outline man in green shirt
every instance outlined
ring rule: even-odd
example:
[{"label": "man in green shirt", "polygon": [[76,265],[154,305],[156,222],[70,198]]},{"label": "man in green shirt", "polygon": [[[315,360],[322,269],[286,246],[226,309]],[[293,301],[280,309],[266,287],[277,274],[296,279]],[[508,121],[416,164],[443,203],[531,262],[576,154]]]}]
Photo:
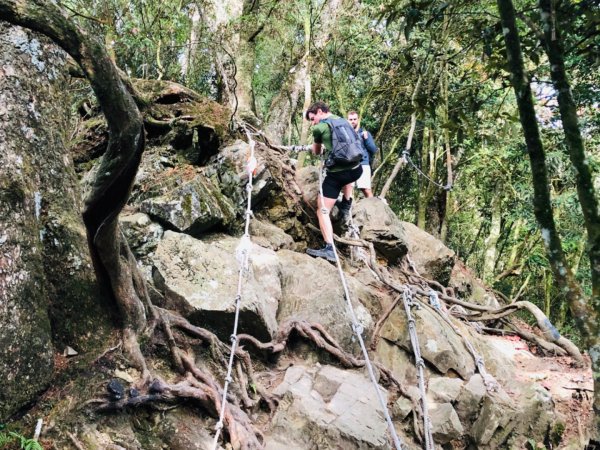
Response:
[{"label": "man in green shirt", "polygon": [[[312,256],[325,258],[330,261],[335,262],[335,257],[333,249],[333,231],[329,213],[335,204],[340,192],[344,192],[340,208],[349,210],[352,200],[353,183],[362,175],[362,167],[359,161],[348,165],[335,165],[327,167],[326,174],[322,184],[322,196],[320,192],[317,201],[317,215],[321,232],[326,245],[320,249],[307,249],[307,253]],[[327,119],[341,119],[330,112],[328,105],[323,102],[316,102],[306,110],[305,118],[313,124],[312,132],[314,141],[312,150],[315,155],[323,154],[323,146],[328,153],[332,151],[333,146],[332,133]]]}]

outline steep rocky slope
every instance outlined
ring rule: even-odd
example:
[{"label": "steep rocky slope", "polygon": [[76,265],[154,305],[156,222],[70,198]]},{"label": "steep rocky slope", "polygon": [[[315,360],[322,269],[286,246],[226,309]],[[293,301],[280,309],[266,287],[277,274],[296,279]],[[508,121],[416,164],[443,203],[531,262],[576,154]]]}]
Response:
[{"label": "steep rocky slope", "polygon": [[[149,141],[127,210],[121,217],[122,228],[147,280],[153,302],[226,341],[233,327],[240,245],[248,194],[252,205],[250,259],[242,284],[240,332],[250,336],[240,339],[254,366],[253,375],[236,368],[230,401],[241,407],[267,449],[392,448],[389,433],[352,329],[337,269],[330,263],[307,256],[303,249],[319,240],[312,209],[318,176],[315,167],[298,168],[288,154],[265,144],[260,134],[227,131],[228,111],[172,83],[137,83],[150,106],[145,113]],[[357,201],[353,214],[361,239],[339,244],[352,301],[373,361],[378,363],[377,375],[396,429],[406,448],[423,448],[423,406],[402,292],[408,294],[424,365],[427,404],[436,447],[493,449],[535,446],[580,448],[580,439],[567,415],[575,402],[583,410],[590,408],[586,398],[568,399],[543,383],[547,378],[532,375],[507,348],[507,338],[485,335],[472,314],[492,315],[506,307],[441,242],[411,224],[399,221],[391,209],[377,198]],[[73,345],[81,353],[69,358],[55,354],[57,373],[51,386],[21,422],[24,427],[40,416],[46,423],[41,439],[51,448],[176,449],[210,448],[216,420],[194,402],[160,402],[141,408],[130,408],[111,414],[98,413],[90,399],[119,395],[134,400],[138,374],[121,354],[115,333],[94,348]],[[106,139],[101,121],[94,117],[80,124],[81,137],[74,149],[84,190]],[[177,378],[168,356],[170,340],[179,341],[180,335],[155,334],[142,345],[152,370],[168,381]],[[221,385],[225,377],[222,358],[207,341],[199,338],[188,344],[188,355]],[[528,359],[551,362],[550,351],[563,356],[566,350],[545,340],[536,350],[543,359],[528,352]],[[247,190],[249,138],[255,139],[258,164],[251,188]],[[589,373],[582,369],[564,375],[582,381],[579,391],[586,392]],[[501,325],[496,316],[484,321],[490,327]]]}]

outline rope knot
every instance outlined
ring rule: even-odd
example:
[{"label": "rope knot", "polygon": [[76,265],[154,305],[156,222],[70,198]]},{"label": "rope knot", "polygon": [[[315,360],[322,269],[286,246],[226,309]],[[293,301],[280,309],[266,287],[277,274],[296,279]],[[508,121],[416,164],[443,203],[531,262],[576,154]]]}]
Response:
[{"label": "rope knot", "polygon": [[357,334],[362,335],[362,334],[364,331],[364,327],[360,324],[354,324],[352,325],[353,331]]}]

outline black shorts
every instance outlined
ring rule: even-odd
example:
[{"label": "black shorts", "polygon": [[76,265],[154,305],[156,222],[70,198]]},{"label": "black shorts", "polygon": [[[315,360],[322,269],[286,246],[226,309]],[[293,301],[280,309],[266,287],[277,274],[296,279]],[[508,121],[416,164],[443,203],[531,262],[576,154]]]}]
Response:
[{"label": "black shorts", "polygon": [[343,187],[348,184],[355,182],[362,174],[363,169],[361,165],[359,165],[355,168],[337,172],[332,172],[328,171],[322,185],[323,197],[331,199],[337,199]]}]

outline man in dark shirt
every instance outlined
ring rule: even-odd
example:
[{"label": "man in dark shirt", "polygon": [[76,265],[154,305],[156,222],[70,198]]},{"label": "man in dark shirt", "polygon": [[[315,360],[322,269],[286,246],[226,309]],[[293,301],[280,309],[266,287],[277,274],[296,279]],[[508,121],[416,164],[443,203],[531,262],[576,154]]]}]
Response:
[{"label": "man in dark shirt", "polygon": [[[322,195],[318,194],[317,205],[317,215],[321,232],[326,245],[320,249],[307,249],[307,253],[312,256],[325,258],[330,261],[336,262],[333,247],[333,231],[329,213],[335,204],[340,192],[343,192],[342,208],[351,209],[353,183],[362,175],[362,167],[359,161],[358,163],[345,166],[336,165],[328,167],[322,186]],[[328,105],[323,102],[316,102],[306,111],[305,118],[311,122],[313,126],[312,132],[314,141],[312,150],[315,155],[323,154],[323,146],[327,152],[331,152],[333,145],[331,129],[327,123],[328,119],[339,119],[339,117],[332,114],[329,109]]]},{"label": "man in dark shirt", "polygon": [[366,198],[373,197],[371,185],[371,163],[377,151],[377,148],[371,134],[359,126],[359,117],[357,111],[350,111],[348,114],[348,120],[349,122],[357,133],[363,145],[364,153],[363,159],[361,163],[363,170],[361,177],[356,182],[356,187],[361,190]]}]

